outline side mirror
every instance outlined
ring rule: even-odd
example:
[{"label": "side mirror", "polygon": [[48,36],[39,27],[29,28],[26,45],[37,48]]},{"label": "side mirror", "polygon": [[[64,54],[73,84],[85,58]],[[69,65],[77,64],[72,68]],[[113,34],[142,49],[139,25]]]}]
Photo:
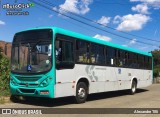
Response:
[{"label": "side mirror", "polygon": [[56,68],[59,69],[73,69],[74,67],[74,62],[69,62],[71,61],[67,62],[69,61],[64,61],[56,63]]}]

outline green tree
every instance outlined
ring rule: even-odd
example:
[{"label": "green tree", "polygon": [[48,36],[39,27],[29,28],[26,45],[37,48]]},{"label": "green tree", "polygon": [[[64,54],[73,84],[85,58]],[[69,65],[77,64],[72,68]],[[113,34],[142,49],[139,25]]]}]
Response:
[{"label": "green tree", "polygon": [[0,48],[0,92],[4,93],[2,92],[7,91],[9,91],[9,87],[10,73],[10,62],[8,58],[4,56],[3,56],[2,52],[2,48]]},{"label": "green tree", "polygon": [[156,50],[152,51],[152,52],[154,59],[154,64],[155,66],[160,65],[160,50]]},{"label": "green tree", "polygon": [[160,68],[160,50],[154,50],[153,52],[152,50],[154,64],[154,77],[158,77],[159,76]]}]

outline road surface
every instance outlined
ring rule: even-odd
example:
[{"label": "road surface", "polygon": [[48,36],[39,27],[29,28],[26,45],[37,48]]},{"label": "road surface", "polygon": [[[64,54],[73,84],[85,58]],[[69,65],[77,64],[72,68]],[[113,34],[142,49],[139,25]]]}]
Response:
[{"label": "road surface", "polygon": [[[80,104],[75,104],[74,99],[73,97],[69,97],[56,99],[50,100],[45,98],[41,99],[37,98],[32,98],[14,103],[9,103],[1,105],[0,104],[0,108],[46,108],[50,108],[48,109],[55,108],[69,108],[69,109],[72,113],[72,109],[70,109],[71,108],[75,109],[76,108],[101,108],[133,108],[137,109],[142,108],[160,108],[160,84],[154,84],[146,88],[140,89],[138,89],[136,94],[134,95],[129,95],[127,91],[118,91],[102,93],[89,95],[89,96],[86,103]],[[160,117],[160,111],[159,114],[126,114],[128,115],[120,114],[108,114],[107,117],[121,116],[122,117],[128,116],[131,117],[136,117],[140,115],[140,116],[145,117],[149,117],[153,116],[156,117]],[[69,114],[65,115],[62,113],[58,114],[50,115],[52,114],[46,114],[44,115],[43,116],[59,116],[57,117],[68,116],[66,117],[74,116],[79,117],[86,116],[85,114],[81,115],[77,114]],[[96,116],[105,117],[106,115],[96,113],[98,114],[87,114],[87,116],[91,116],[92,117]],[[37,117],[42,116],[42,115],[30,115],[29,116],[34,117]],[[21,115],[13,115],[17,117],[23,116]],[[3,115],[3,117],[8,116],[10,115]],[[22,115],[24,116],[28,116],[28,115]]]}]

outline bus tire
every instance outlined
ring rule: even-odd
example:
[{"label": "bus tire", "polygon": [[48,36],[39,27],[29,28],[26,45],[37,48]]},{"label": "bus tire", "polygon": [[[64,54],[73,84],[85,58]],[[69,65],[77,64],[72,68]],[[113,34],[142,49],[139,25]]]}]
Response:
[{"label": "bus tire", "polygon": [[15,103],[18,103],[19,101],[19,99],[17,95],[11,95],[10,98],[11,101]]},{"label": "bus tire", "polygon": [[85,103],[86,100],[88,95],[88,88],[86,84],[86,83],[83,82],[79,82],[77,85],[76,90],[76,94],[75,99],[78,104],[81,103]]},{"label": "bus tire", "polygon": [[137,89],[137,84],[135,80],[133,80],[132,83],[131,87],[130,92],[131,95],[135,94]]}]

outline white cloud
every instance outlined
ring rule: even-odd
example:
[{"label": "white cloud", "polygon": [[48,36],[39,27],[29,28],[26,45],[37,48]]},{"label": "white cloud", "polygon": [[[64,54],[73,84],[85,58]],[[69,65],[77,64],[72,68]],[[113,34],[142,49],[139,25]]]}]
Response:
[{"label": "white cloud", "polygon": [[0,20],[0,25],[5,25],[6,23],[4,21]]},{"label": "white cloud", "polygon": [[107,25],[110,21],[111,18],[109,17],[103,16],[96,22],[101,24],[103,24],[101,25],[107,26]]},{"label": "white cloud", "polygon": [[137,39],[132,39],[129,43],[129,45],[131,45],[135,44]]},{"label": "white cloud", "polygon": [[95,38],[107,41],[111,41],[112,39],[110,37],[102,35],[97,34],[93,37]]},{"label": "white cloud", "polygon": [[[58,10],[62,13],[66,13],[68,11],[72,12],[78,14],[85,14],[90,11],[89,5],[92,3],[92,0],[65,0],[64,4],[59,5],[60,9]],[[67,11],[65,11],[66,9]]]},{"label": "white cloud", "polygon": [[139,4],[137,5],[133,7],[132,6],[132,11],[137,11],[138,13],[145,14],[149,14],[148,9],[149,9],[147,5],[148,4]]},{"label": "white cloud", "polygon": [[151,18],[148,16],[141,14],[137,14],[131,15],[133,14],[129,14],[118,18],[119,23],[120,22],[117,28],[117,30],[123,31],[127,31],[130,32],[128,31],[138,30],[142,29],[142,28]]},{"label": "white cloud", "polygon": [[52,18],[54,16],[51,14],[47,17]]},{"label": "white cloud", "polygon": [[121,19],[122,18],[118,15],[114,17],[113,23],[116,24],[120,23]]},{"label": "white cloud", "polygon": [[56,11],[58,10],[57,7],[53,7],[52,9]]},{"label": "white cloud", "polygon": [[141,2],[146,4],[156,9],[159,9],[160,7],[160,0],[130,0],[130,2]]},{"label": "white cloud", "polygon": [[123,46],[127,47],[135,44],[136,44],[137,39],[132,39],[132,40],[121,46]]},{"label": "white cloud", "polygon": [[129,0],[132,2],[142,2],[151,3],[160,2],[159,0]]}]

